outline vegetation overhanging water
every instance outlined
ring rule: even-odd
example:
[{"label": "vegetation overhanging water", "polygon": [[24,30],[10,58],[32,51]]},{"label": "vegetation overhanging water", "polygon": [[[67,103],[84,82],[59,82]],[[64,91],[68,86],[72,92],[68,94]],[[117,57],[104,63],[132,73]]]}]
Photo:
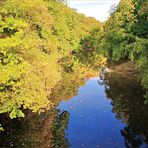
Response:
[{"label": "vegetation overhanging water", "polygon": [[[95,147],[101,145],[106,147],[111,141],[113,146],[124,145],[122,140],[121,145],[118,142],[122,139],[117,139],[113,142],[112,138],[108,137],[112,132],[104,125],[108,135],[105,139],[105,143],[97,143],[96,138],[99,130],[97,126],[99,120],[95,110],[104,122],[103,117],[109,119],[114,116],[109,110],[102,116],[103,112],[97,109],[97,104],[99,101],[95,95],[97,95],[97,86],[100,91],[105,87],[105,94],[101,92],[102,95],[106,95],[110,101],[105,103],[105,108],[113,108],[112,111],[118,119],[125,123],[125,127],[122,127],[121,134],[125,138],[125,147],[138,147],[147,142],[147,122],[148,114],[147,110],[148,98],[148,3],[147,0],[120,0],[119,6],[111,8],[109,19],[103,23],[79,13],[63,4],[63,0],[1,0],[0,3],[0,93],[0,110],[1,118],[0,125],[1,139],[1,145],[5,147],[16,147],[21,144],[33,146],[40,143],[40,147],[66,147],[73,146],[75,138],[72,134],[76,134],[71,129],[72,124],[69,124],[68,134],[74,137],[66,137],[66,129],[68,122],[71,123],[70,115],[76,113],[68,105],[71,101],[75,104],[85,102],[88,110],[92,103],[93,105],[92,115],[86,109],[81,118],[76,118],[73,123],[77,122],[84,125],[84,116],[86,112],[92,120],[96,118],[97,120],[93,122],[89,122],[86,128],[80,127],[82,136],[86,137],[91,128],[95,127],[96,131],[95,135],[86,142],[85,138],[80,142],[77,142],[79,148],[81,143],[82,148],[86,143]],[[90,88],[84,87],[84,94],[86,93],[88,97],[94,97],[93,101],[86,103],[91,99],[86,97],[88,100],[78,100],[74,98],[66,103],[60,103],[59,108],[61,110],[56,109],[52,112],[53,107],[58,106],[59,102],[73,98],[73,96],[79,96],[78,88],[85,84],[86,79],[94,75],[100,67],[106,72],[108,65],[112,65],[112,61],[115,65],[121,64],[127,69],[117,67],[113,69],[121,75],[114,74],[111,76],[99,77],[104,80],[96,86],[96,80],[91,79],[88,83],[90,82]],[[17,136],[23,137],[21,143],[16,142]],[[115,128],[116,130],[123,125],[118,123],[119,126]],[[29,127],[32,134],[28,133]],[[51,127],[47,130],[46,126]],[[26,133],[28,137],[24,134],[22,132]],[[104,132],[101,136],[105,136]],[[48,140],[47,144],[44,140]],[[124,73],[122,76],[122,69]]]},{"label": "vegetation overhanging water", "polygon": [[101,78],[90,78],[89,80],[85,80],[81,78],[77,79],[77,83],[74,83],[73,78],[78,76],[72,73],[67,76],[63,77],[63,82],[54,90],[55,94],[53,94],[54,98],[57,98],[57,107],[51,111],[47,111],[38,115],[37,113],[33,113],[29,111],[26,111],[26,117],[21,119],[9,120],[8,117],[4,116],[1,117],[1,121],[5,129],[5,132],[1,133],[0,143],[0,147],[48,147],[55,148],[55,147],[62,148],[60,147],[66,148],[71,147],[73,148],[80,147],[133,147],[148,146],[148,114],[147,116],[148,106],[143,104],[144,100],[140,84],[128,78],[122,77],[118,74],[112,74],[106,75]]}]

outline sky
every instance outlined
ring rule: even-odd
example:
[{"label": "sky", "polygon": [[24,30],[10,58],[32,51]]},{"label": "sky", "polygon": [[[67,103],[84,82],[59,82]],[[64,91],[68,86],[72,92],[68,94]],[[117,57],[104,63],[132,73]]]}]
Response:
[{"label": "sky", "polygon": [[117,5],[119,2],[119,0],[67,0],[69,7],[77,9],[78,12],[83,13],[87,16],[90,16],[96,18],[98,20],[102,21],[106,21],[109,15],[109,11],[111,6],[115,4]]}]

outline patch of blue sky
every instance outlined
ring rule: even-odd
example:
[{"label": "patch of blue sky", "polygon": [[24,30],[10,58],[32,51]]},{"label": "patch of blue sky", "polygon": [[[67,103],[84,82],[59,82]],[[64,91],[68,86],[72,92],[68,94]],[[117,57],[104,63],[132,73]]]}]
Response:
[{"label": "patch of blue sky", "polygon": [[119,0],[69,0],[67,1],[69,6],[70,7],[76,9],[79,13],[83,13],[87,16],[93,17],[97,19],[98,20],[102,21],[106,21],[108,19],[109,15],[109,11],[112,5],[117,5],[119,2]]}]

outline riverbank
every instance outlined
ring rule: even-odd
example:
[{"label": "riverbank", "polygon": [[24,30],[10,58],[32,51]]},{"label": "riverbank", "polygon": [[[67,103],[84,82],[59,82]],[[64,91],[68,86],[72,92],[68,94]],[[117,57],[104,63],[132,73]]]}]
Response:
[{"label": "riverbank", "polygon": [[124,61],[116,62],[118,63],[113,63],[109,65],[108,72],[111,73],[119,74],[123,77],[125,77],[129,79],[133,79],[132,80],[140,82],[140,73],[136,68],[134,64],[135,63],[130,62],[132,61],[125,60]]}]

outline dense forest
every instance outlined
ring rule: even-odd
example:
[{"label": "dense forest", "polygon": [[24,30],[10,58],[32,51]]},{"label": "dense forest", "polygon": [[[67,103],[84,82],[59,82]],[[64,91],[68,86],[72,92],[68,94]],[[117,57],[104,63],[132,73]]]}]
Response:
[{"label": "dense forest", "polygon": [[[66,89],[66,85],[64,78],[68,77],[67,73],[75,72],[75,78],[73,82],[79,77],[83,77],[87,71],[97,70],[101,67],[105,67],[111,61],[117,62],[124,59],[132,61],[139,72],[139,76],[145,93],[146,102],[148,102],[148,22],[148,4],[147,0],[121,0],[118,6],[111,9],[109,18],[104,24],[90,17],[87,17],[66,6],[63,2],[54,0],[1,0],[0,3],[0,82],[0,113],[8,113],[10,118],[23,117],[25,116],[23,112],[24,109],[29,109],[35,112],[40,112],[45,109],[50,109],[53,103],[53,100],[59,98],[53,98],[52,93],[56,91],[62,93],[62,90],[54,88],[61,82]],[[70,96],[67,92],[67,98]],[[70,82],[69,85],[73,85]]]},{"label": "dense forest", "polygon": [[145,89],[146,93],[145,97],[148,99],[148,1],[146,0],[121,0],[114,12],[113,10],[111,16],[109,19],[106,23],[105,28],[105,32],[103,38],[103,47],[106,51],[107,49],[108,57],[113,60],[118,61],[122,59],[127,59],[132,61],[139,72],[139,74],[141,81],[142,85]]},{"label": "dense forest", "polygon": [[34,112],[39,111],[40,108],[50,108],[51,102],[50,98],[51,92],[54,87],[62,78],[63,69],[70,71],[74,69],[78,63],[78,59],[72,54],[79,49],[80,44],[80,40],[87,36],[92,29],[99,27],[101,23],[92,18],[86,18],[83,14],[79,14],[73,10],[64,5],[62,2],[58,2],[53,0],[19,0],[21,1],[13,0],[5,0],[0,3],[2,9],[0,11],[0,68],[1,75],[0,80],[0,113],[8,112],[11,118],[19,117],[23,117],[24,115],[21,109],[29,108]]},{"label": "dense forest", "polygon": [[139,76],[140,80],[145,92],[145,98],[147,98],[146,103],[148,102],[148,1],[146,0],[121,0],[117,7],[111,7],[109,19],[105,22],[105,25],[103,25],[104,30],[102,34],[97,30],[92,33],[86,41],[85,44],[87,44],[89,40],[90,44],[87,46],[91,46],[95,49],[97,49],[95,54],[99,54],[100,52],[98,51],[104,52],[105,57],[108,59],[108,63],[112,61],[115,63],[117,63],[122,60],[128,60],[132,61],[139,73]]}]

